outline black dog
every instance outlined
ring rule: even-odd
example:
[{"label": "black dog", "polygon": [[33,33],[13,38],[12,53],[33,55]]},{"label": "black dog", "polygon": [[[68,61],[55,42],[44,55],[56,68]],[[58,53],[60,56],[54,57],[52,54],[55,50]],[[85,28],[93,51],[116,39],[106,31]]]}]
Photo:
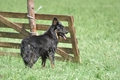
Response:
[{"label": "black dog", "polygon": [[42,67],[45,67],[46,59],[49,58],[51,62],[51,67],[54,68],[54,55],[57,48],[58,40],[58,39],[60,36],[64,38],[65,40],[66,38],[65,34],[67,34],[67,32],[63,25],[59,22],[57,18],[54,18],[51,26],[50,27],[43,35],[35,36],[26,37],[26,38],[22,40],[21,45],[21,57],[22,57],[25,64],[27,66],[31,68],[36,62],[41,55],[42,63]]}]

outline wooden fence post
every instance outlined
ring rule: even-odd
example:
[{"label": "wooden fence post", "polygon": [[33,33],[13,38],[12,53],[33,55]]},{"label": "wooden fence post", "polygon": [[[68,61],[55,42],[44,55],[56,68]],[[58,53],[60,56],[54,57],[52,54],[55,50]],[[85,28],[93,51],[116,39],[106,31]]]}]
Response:
[{"label": "wooden fence post", "polygon": [[36,25],[35,20],[34,7],[34,0],[27,0],[27,5],[28,13],[27,17],[29,18],[29,22],[31,35],[36,35],[37,34],[36,31]]},{"label": "wooden fence post", "polygon": [[68,24],[70,27],[69,26],[70,30],[70,34],[72,38],[71,37],[72,42],[72,46],[74,55],[74,61],[77,62],[81,62],[80,58],[79,57],[79,50],[77,44],[78,44],[77,39],[75,35],[76,31],[75,33],[74,23],[73,25],[74,19],[72,15],[69,19],[69,23]]}]

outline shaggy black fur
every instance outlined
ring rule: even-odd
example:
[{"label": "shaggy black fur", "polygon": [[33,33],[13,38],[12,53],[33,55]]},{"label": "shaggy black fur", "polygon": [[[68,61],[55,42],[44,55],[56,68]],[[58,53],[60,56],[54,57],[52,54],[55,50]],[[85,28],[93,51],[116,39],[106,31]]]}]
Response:
[{"label": "shaggy black fur", "polygon": [[31,68],[36,62],[41,55],[42,63],[42,67],[45,67],[46,59],[49,58],[51,62],[51,67],[54,68],[54,55],[57,48],[58,41],[58,37],[60,37],[60,36],[64,38],[65,40],[66,38],[65,34],[67,34],[67,32],[63,25],[59,22],[57,18],[54,18],[52,22],[52,24],[48,30],[42,35],[36,36],[32,36],[24,38],[21,43],[21,56],[26,66],[30,67]]}]

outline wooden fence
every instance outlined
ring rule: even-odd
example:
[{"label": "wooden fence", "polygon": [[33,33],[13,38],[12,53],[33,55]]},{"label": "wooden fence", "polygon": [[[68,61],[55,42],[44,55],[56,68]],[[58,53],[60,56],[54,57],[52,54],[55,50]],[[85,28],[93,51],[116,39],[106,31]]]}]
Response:
[{"label": "wooden fence", "polygon": [[[8,12],[0,12],[0,54],[1,56],[6,55],[19,56],[20,52],[20,47],[21,39],[22,39],[30,34],[30,29],[29,24],[27,20],[28,20],[27,13]],[[77,43],[78,44],[75,32],[74,23],[73,25],[74,21],[74,20],[72,16],[62,15],[57,15],[41,14],[35,14],[36,24],[36,26],[37,32],[41,33],[41,31],[45,31],[49,28],[50,24],[47,24],[47,21],[51,21],[52,24],[52,20],[55,16],[56,17],[65,24],[65,28],[69,31],[69,34],[67,36],[67,40],[59,39],[59,43],[56,53],[59,55],[56,55],[56,59],[63,60],[67,60],[75,62],[80,62],[80,55],[78,47]],[[11,50],[14,49],[16,50]],[[43,22],[45,23],[42,23]],[[40,24],[41,23],[43,24]],[[12,49],[9,49],[10,48]]]}]

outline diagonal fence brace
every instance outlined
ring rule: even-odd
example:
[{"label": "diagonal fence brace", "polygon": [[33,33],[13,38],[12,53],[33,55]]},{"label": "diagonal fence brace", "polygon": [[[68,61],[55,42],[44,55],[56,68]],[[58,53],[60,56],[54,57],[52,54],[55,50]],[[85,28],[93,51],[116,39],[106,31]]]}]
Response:
[{"label": "diagonal fence brace", "polygon": [[8,20],[4,17],[1,15],[0,16],[0,22],[6,25],[11,28],[12,28],[17,31],[21,34],[23,35],[23,37],[29,36],[30,34],[30,33],[17,24],[14,23]]}]

